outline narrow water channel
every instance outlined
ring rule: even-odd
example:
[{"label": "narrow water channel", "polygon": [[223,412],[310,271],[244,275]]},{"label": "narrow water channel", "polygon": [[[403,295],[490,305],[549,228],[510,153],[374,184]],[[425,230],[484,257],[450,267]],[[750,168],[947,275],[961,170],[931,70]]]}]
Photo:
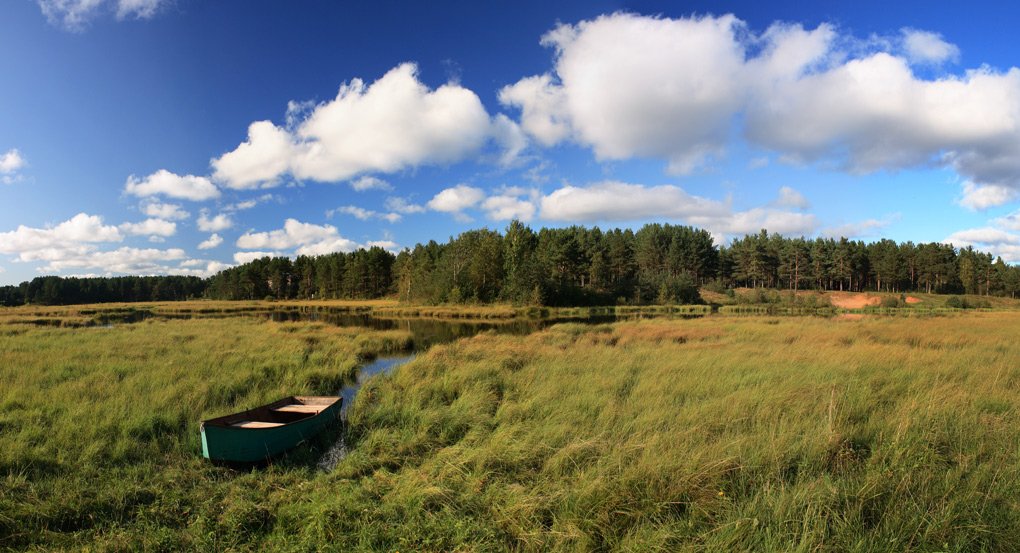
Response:
[{"label": "narrow water channel", "polygon": [[341,411],[341,417],[346,420],[347,411],[355,400],[357,393],[365,382],[374,375],[381,373],[387,373],[395,368],[408,362],[414,359],[415,355],[400,355],[392,356],[380,357],[360,367],[358,371],[354,382],[344,387],[340,394],[343,400]]},{"label": "narrow water channel", "polygon": [[355,400],[358,392],[364,383],[373,376],[380,373],[387,373],[400,366],[414,359],[416,355],[397,355],[380,357],[361,366],[356,375],[354,382],[345,386],[340,392],[342,398],[341,417],[341,429],[336,441],[319,460],[317,467],[322,471],[331,472],[336,466],[347,454],[346,432],[347,428],[347,411]]}]

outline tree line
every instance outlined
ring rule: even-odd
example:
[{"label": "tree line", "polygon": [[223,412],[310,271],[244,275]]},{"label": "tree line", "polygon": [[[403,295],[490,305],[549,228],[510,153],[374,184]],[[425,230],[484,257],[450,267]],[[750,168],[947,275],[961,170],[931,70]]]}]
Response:
[{"label": "tree line", "polygon": [[0,305],[13,306],[29,303],[43,305],[63,305],[93,303],[153,301],[176,301],[204,297],[207,281],[197,276],[130,276],[114,277],[66,278],[54,276],[36,277],[17,286],[0,286]]},{"label": "tree line", "polygon": [[860,291],[913,292],[1015,296],[1020,290],[1020,269],[970,247],[959,249],[940,243],[900,243],[885,239],[869,243],[841,238],[789,238],[764,231],[733,240],[728,246],[716,246],[709,232],[689,226],[651,223],[637,230],[573,227],[534,230],[515,220],[502,233],[487,229],[469,230],[441,244],[433,240],[394,254],[378,247],[318,256],[266,257],[224,270],[204,280],[193,277],[36,278],[19,286],[0,287],[0,303],[5,305],[177,300],[203,297],[213,299],[363,299],[390,297],[414,303],[509,302],[522,304],[573,305],[672,303],[699,303],[701,287],[723,290],[736,287]]},{"label": "tree line", "polygon": [[392,274],[395,255],[381,248],[374,247],[367,250],[361,249],[348,253],[334,253],[317,256],[298,256],[295,260],[285,257],[264,257],[239,266],[223,270],[207,280],[206,297],[223,300],[262,299],[358,299],[378,298],[391,294]]},{"label": "tree line", "polygon": [[764,231],[756,235],[749,235],[733,241],[729,247],[720,249],[722,261],[720,276],[729,286],[767,287],[771,288],[900,292],[914,291],[930,293],[994,295],[1015,297],[1020,288],[1020,269],[1006,264],[1002,259],[969,247],[961,249],[942,243],[899,243],[886,239],[870,243],[845,239],[823,239],[787,238]]}]

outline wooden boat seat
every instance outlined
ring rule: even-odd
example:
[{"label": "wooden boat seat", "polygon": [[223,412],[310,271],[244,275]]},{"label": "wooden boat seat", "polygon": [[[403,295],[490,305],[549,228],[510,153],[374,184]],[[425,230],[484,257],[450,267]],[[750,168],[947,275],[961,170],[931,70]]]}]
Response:
[{"label": "wooden boat seat", "polygon": [[231,426],[243,428],[269,428],[281,426],[284,424],[278,423],[258,421],[246,421],[240,421],[236,423],[231,424]]},{"label": "wooden boat seat", "polygon": [[273,411],[282,412],[298,413],[317,414],[321,412],[325,408],[330,406],[328,405],[314,405],[294,404],[290,404],[273,409]]}]

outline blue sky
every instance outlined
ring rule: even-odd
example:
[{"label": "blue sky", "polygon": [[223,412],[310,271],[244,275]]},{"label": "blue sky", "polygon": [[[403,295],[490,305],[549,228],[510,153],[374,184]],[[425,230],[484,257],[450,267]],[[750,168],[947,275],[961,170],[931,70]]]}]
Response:
[{"label": "blue sky", "polygon": [[165,0],[18,0],[3,4],[0,23],[0,283],[10,284],[41,275],[206,274],[265,253],[290,256],[378,245],[393,250],[484,226],[501,230],[515,216],[536,227],[574,224],[637,227],[651,220],[708,227],[719,241],[764,227],[790,235],[953,242],[1020,260],[1020,72],[1014,28],[1020,9],[995,2],[931,10],[930,3],[700,2],[371,3]]}]

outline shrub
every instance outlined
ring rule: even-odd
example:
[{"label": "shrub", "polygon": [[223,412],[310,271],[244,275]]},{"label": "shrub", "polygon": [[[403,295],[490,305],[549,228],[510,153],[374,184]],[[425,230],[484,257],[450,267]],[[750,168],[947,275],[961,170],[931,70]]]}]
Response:
[{"label": "shrub", "polygon": [[704,289],[716,293],[724,293],[732,297],[732,290],[728,289],[722,281],[721,279],[713,279],[704,285]]},{"label": "shrub", "polygon": [[675,277],[666,279],[659,287],[657,300],[661,305],[680,304],[699,304],[703,303],[698,287],[692,278],[684,274]]},{"label": "shrub", "polygon": [[464,302],[463,294],[459,286],[454,286],[450,291],[448,297],[448,303],[459,304]]}]

